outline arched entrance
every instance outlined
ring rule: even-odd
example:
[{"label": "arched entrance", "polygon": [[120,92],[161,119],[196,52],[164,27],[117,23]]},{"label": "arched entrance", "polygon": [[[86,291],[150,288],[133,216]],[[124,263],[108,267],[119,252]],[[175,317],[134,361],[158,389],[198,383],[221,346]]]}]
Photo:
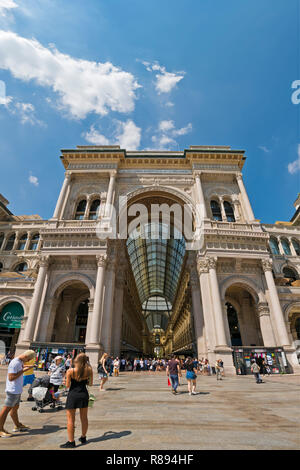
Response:
[{"label": "arched entrance", "polygon": [[[186,221],[190,230],[194,228],[192,209],[185,213],[183,207],[186,202],[181,199],[178,193],[174,194],[166,189],[162,191],[157,187],[150,189],[140,190],[128,196],[128,202],[126,218],[128,230],[126,244],[126,253],[138,300],[139,315],[143,318],[143,330],[139,331],[142,338],[142,354],[159,356],[163,351],[186,352],[194,343],[194,328],[191,314],[188,313],[186,307],[191,305],[191,301],[176,302],[182,277],[186,271],[186,239],[184,231],[184,225]],[[124,344],[128,344],[126,322],[123,318],[122,340]],[[133,220],[140,216],[139,224],[131,230]],[[124,220],[124,213],[121,208],[120,220]],[[154,206],[157,211],[154,218],[153,213]],[[184,322],[181,314],[184,310],[185,317]],[[138,213],[134,212],[137,206]],[[185,286],[188,290],[188,281]]]},{"label": "arched entrance", "polygon": [[20,302],[14,301],[5,304],[4,306],[0,307],[0,340],[4,342],[7,353],[9,351],[13,353],[16,345],[21,327],[21,325],[24,315],[24,309]]},{"label": "arched entrance", "polygon": [[234,284],[227,288],[225,296],[226,302],[226,309],[228,329],[227,333],[232,346],[252,346],[250,347],[261,346],[264,344],[257,312],[257,299],[247,286],[236,284]]},{"label": "arched entrance", "polygon": [[56,295],[57,299],[55,315],[51,338],[51,342],[60,343],[85,343],[88,314],[88,305],[90,294],[88,287],[81,281],[69,281],[65,287],[59,289]]}]

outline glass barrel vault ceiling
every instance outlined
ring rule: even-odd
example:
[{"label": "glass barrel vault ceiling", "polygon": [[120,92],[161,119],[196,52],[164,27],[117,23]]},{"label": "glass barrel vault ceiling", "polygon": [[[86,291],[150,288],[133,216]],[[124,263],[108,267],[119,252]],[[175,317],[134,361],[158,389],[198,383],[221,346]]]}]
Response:
[{"label": "glass barrel vault ceiling", "polygon": [[127,244],[127,248],[140,299],[150,332],[155,328],[161,328],[165,330],[168,322],[175,296],[178,282],[180,276],[183,260],[185,253],[185,239],[174,229],[168,239],[168,233],[169,229],[167,225],[160,223],[155,224],[145,224],[141,230],[137,230],[128,237]]}]

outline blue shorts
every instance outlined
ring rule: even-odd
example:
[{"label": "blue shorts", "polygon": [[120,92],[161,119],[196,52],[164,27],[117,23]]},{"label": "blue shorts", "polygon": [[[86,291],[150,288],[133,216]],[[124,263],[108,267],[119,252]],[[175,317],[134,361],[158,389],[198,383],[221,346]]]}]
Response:
[{"label": "blue shorts", "polygon": [[29,384],[30,385],[32,384],[35,378],[35,376],[36,375],[33,374],[29,375],[23,376],[23,386],[25,386]]},{"label": "blue shorts", "polygon": [[186,379],[189,380],[194,380],[196,379],[196,375],[195,373],[191,371],[187,371],[186,374]]}]

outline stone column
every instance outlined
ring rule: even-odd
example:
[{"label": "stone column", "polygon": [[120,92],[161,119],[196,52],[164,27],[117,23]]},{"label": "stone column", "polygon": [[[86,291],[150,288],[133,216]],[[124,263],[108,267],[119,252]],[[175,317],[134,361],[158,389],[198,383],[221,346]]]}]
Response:
[{"label": "stone column", "polygon": [[209,360],[213,362],[215,358],[215,352],[216,343],[215,328],[213,314],[213,308],[211,300],[209,281],[209,268],[207,259],[199,257],[197,259],[197,268],[200,284],[203,314],[205,329],[206,337],[206,341],[207,355]]},{"label": "stone column", "polygon": [[198,173],[195,175],[197,192],[200,208],[200,217],[203,218],[207,218],[207,213],[205,199],[201,182],[201,173]]},{"label": "stone column", "polygon": [[114,355],[120,357],[121,347],[122,323],[123,308],[124,288],[124,275],[123,266],[121,266],[117,276],[115,290],[114,310],[113,315],[113,320],[112,343],[112,351]]},{"label": "stone column", "polygon": [[248,222],[253,222],[255,219],[250,202],[244,185],[242,175],[237,173],[236,177],[238,186],[239,186],[240,191],[243,203],[243,206],[245,210],[246,214],[246,218]]},{"label": "stone column", "polygon": [[65,176],[65,177],[56,206],[52,219],[59,219],[61,216],[62,209],[65,199],[67,193],[70,185],[71,179],[71,173],[66,171]]},{"label": "stone column", "polygon": [[196,270],[192,268],[190,276],[191,291],[192,297],[192,305],[194,322],[196,338],[198,358],[204,357],[207,353],[207,350],[205,342],[204,331],[204,322],[203,311],[201,303],[200,292],[199,279]]},{"label": "stone column", "polygon": [[211,285],[212,298],[213,302],[215,323],[216,330],[217,344],[217,348],[226,348],[228,347],[226,338],[225,327],[223,312],[222,305],[219,288],[216,269],[217,259],[215,258],[209,258],[208,260],[210,281]]},{"label": "stone column", "polygon": [[109,217],[110,215],[110,207],[113,202],[115,187],[116,173],[118,172],[114,171],[110,173],[110,179],[107,194],[105,212],[105,217]]},{"label": "stone column", "polygon": [[220,207],[221,211],[222,219],[223,222],[227,222],[227,219],[224,206],[224,202],[223,197],[220,197],[219,200]]},{"label": "stone column", "polygon": [[240,206],[240,203],[237,197],[233,197],[232,200],[233,207],[234,211],[234,214],[236,222],[239,222],[240,220],[240,214],[239,210]]},{"label": "stone column", "polygon": [[106,353],[111,354],[112,334],[112,329],[113,309],[114,301],[115,279],[115,266],[114,262],[109,262],[106,272],[105,287],[105,295],[102,321],[100,334],[101,342]]},{"label": "stone column", "polygon": [[262,267],[264,272],[269,293],[269,297],[277,332],[279,341],[280,341],[280,346],[289,347],[290,343],[283,315],[282,309],[280,303],[276,286],[274,280],[272,270],[272,264],[271,260],[267,259],[262,259]]},{"label": "stone column", "polygon": [[32,342],[36,326],[37,319],[39,311],[40,303],[43,291],[45,279],[46,277],[49,264],[49,257],[41,257],[39,264],[39,270],[36,282],[35,284],[33,296],[31,302],[28,316],[23,337],[23,343],[27,343],[29,344]]},{"label": "stone column", "polygon": [[88,326],[89,334],[89,338],[87,338],[87,343],[95,345],[99,345],[100,341],[100,328],[102,313],[103,297],[104,281],[106,266],[106,255],[99,255],[96,257],[97,261],[97,271],[96,286],[94,298],[93,311],[91,316],[88,320],[90,324]]},{"label": "stone column", "polygon": [[268,305],[265,303],[259,303],[257,306],[257,311],[259,319],[261,333],[263,338],[264,346],[267,347],[274,347],[276,346],[276,342],[272,326],[270,317],[270,313]]}]

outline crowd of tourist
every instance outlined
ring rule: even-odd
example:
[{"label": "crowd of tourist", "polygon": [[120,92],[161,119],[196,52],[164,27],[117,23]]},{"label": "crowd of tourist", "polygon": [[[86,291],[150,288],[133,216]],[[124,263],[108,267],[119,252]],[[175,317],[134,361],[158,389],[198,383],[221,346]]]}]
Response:
[{"label": "crowd of tourist", "polygon": [[[47,366],[46,377],[46,390],[50,397],[52,408],[56,403],[60,403],[61,387],[65,388],[67,392],[67,398],[65,406],[67,417],[67,427],[68,441],[60,446],[63,448],[72,448],[76,447],[74,435],[76,409],[80,409],[81,431],[80,443],[85,445],[88,426],[88,408],[95,398],[89,390],[87,385],[93,385],[93,371],[87,355],[80,352],[75,358],[68,355],[54,357]],[[177,396],[182,376],[186,377],[189,396],[197,394],[196,389],[197,375],[216,375],[217,380],[222,380],[224,373],[224,365],[222,359],[217,359],[213,367],[207,358],[198,359],[190,357],[186,358],[180,358],[173,355],[168,358],[155,358],[143,357],[135,358],[113,357],[104,352],[99,362],[97,370],[100,381],[100,392],[105,391],[105,385],[111,376],[118,377],[120,372],[127,371],[134,373],[145,373],[150,375],[156,373],[163,372],[167,375],[168,385],[172,393]],[[19,421],[18,412],[23,387],[30,384],[28,401],[36,401],[34,394],[36,380],[39,386],[42,379],[37,379],[35,375],[36,367],[36,352],[29,350],[15,358],[11,357],[6,361],[8,365],[6,385],[6,397],[4,405],[0,413],[0,437],[5,438],[11,437],[12,433],[5,430],[4,426],[9,413],[15,426],[13,432],[27,432],[30,428]],[[262,383],[260,375],[261,369],[254,359],[251,369],[257,383]]]}]

